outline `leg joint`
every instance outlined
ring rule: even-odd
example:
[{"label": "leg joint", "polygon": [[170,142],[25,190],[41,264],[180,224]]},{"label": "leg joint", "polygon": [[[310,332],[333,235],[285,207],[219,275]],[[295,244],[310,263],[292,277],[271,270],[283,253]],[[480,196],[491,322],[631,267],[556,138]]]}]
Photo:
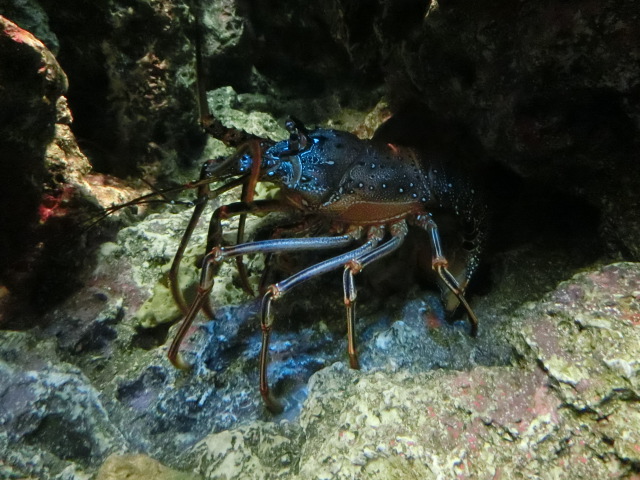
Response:
[{"label": "leg joint", "polygon": [[363,266],[358,259],[351,259],[345,264],[345,268],[350,270],[353,275],[360,273],[363,268]]}]

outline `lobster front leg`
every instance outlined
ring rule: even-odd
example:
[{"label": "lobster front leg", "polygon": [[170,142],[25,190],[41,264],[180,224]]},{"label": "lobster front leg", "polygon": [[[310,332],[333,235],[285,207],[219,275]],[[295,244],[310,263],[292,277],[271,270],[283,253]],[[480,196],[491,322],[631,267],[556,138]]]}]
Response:
[{"label": "lobster front leg", "polygon": [[[247,141],[247,148],[249,149],[252,159],[250,173],[243,187],[241,195],[241,201],[245,203],[249,203],[254,201],[255,191],[258,180],[262,158],[262,150],[261,146],[262,142],[257,139]],[[242,256],[237,256],[235,259],[238,272],[243,289],[251,296],[255,295],[249,281],[246,265],[244,264]],[[244,236],[247,214],[243,212],[239,218],[236,244],[244,243]]]},{"label": "lobster front leg", "polygon": [[[348,245],[354,241],[354,235],[343,235],[336,237],[330,237],[295,239],[284,239],[268,240],[230,246],[216,246],[204,257],[200,281],[196,295],[168,351],[168,357],[172,364],[178,368],[185,369],[190,367],[179,354],[180,346],[195,317],[205,304],[214,283],[214,278],[220,263],[225,259],[247,254],[312,250],[320,250],[343,247]],[[220,209],[226,208],[227,213],[232,212],[235,216],[244,213],[271,212],[284,209],[281,203],[272,201],[257,201],[250,204],[234,203]],[[222,214],[217,215],[222,219]]]},{"label": "lobster front leg", "polygon": [[347,338],[347,352],[351,368],[356,369],[360,369],[355,343],[355,307],[357,296],[357,290],[355,285],[354,274],[359,270],[360,266],[354,261],[349,261],[345,267],[343,274],[344,303],[346,310]]},{"label": "lobster front leg", "polygon": [[210,176],[211,165],[212,161],[207,161],[203,166],[198,181],[187,186],[197,189],[197,196],[194,202],[195,206],[192,214],[173,259],[169,274],[169,284],[173,299],[183,314],[187,314],[188,308],[178,281],[180,267],[183,256],[195,228],[206,206],[208,200],[216,198],[221,194],[238,186],[243,184],[246,180],[246,176],[241,177],[222,186],[212,191],[210,188],[211,181]]},{"label": "lobster front leg", "polygon": [[[179,287],[178,278],[179,268],[184,252],[208,199],[217,197],[221,193],[244,183],[244,178],[237,179],[212,192],[208,188],[208,184],[202,180],[203,173],[199,182],[197,203],[186,230],[182,238],[171,267],[169,278],[173,298],[185,315],[184,319],[172,343],[168,353],[169,360],[178,368],[183,369],[190,368],[179,355],[179,348],[193,320],[200,310],[204,308],[208,318],[214,318],[209,303],[209,298],[208,294],[213,286],[213,278],[218,268],[210,262],[203,261],[203,267],[196,297],[188,308]],[[217,234],[212,234],[210,225],[209,238],[209,243],[214,242],[218,243],[208,247],[207,251],[211,250],[222,242],[221,227],[220,223],[222,218],[250,213],[266,213],[288,209],[279,202],[259,200],[250,204],[239,202],[217,208],[213,214],[211,222]],[[204,166],[202,172],[208,167]]]},{"label": "lobster front leg", "polygon": [[[223,235],[222,220],[237,216],[241,217],[238,229],[238,238],[244,236],[244,230],[243,219],[246,219],[246,214],[262,215],[274,212],[287,212],[294,213],[296,209],[277,200],[259,200],[248,202],[237,202],[219,207],[215,210],[210,220],[207,236],[206,252],[210,252],[215,248],[223,245]],[[237,261],[236,264],[243,289],[252,296],[253,292],[248,284],[247,272],[242,261]],[[202,307],[203,310],[208,318],[212,319],[214,316],[208,295]],[[242,255],[236,255],[236,260],[242,258]]]}]

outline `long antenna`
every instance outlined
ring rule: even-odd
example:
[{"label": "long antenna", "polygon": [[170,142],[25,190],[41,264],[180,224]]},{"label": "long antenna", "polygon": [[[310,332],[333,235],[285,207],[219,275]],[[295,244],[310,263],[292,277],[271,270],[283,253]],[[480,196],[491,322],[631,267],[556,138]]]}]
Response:
[{"label": "long antenna", "polygon": [[206,92],[206,87],[204,83],[205,75],[203,61],[202,48],[203,36],[201,16],[202,14],[202,2],[199,0],[194,8],[195,28],[195,49],[196,85],[198,105],[201,126],[206,130],[211,125],[213,118],[209,109]]}]

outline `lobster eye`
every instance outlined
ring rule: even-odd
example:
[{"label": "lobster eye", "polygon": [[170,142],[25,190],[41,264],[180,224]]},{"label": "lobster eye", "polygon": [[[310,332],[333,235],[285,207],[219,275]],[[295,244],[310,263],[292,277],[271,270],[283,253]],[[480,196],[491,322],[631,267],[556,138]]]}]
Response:
[{"label": "lobster eye", "polygon": [[247,154],[245,154],[240,158],[238,168],[240,173],[243,173],[250,170],[253,162],[253,160],[251,156]]}]

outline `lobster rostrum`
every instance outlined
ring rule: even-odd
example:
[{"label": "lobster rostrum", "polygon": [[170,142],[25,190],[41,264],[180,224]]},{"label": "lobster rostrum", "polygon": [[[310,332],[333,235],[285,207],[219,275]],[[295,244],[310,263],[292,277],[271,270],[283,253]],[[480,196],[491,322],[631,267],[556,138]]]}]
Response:
[{"label": "lobster rostrum", "polygon": [[[209,298],[219,264],[226,259],[235,258],[246,291],[252,292],[242,261],[242,255],[258,253],[268,255],[298,251],[340,250],[338,254],[298,272],[281,281],[261,288],[261,314],[262,343],[259,361],[260,391],[267,407],[274,412],[282,408],[270,393],[267,377],[269,342],[274,322],[272,304],[297,285],[327,272],[342,269],[347,328],[347,352],[351,368],[359,367],[354,331],[357,292],[354,278],[365,267],[399,249],[411,228],[421,229],[427,233],[423,248],[431,253],[428,269],[432,270],[441,289],[444,307],[450,315],[461,305],[466,311],[473,336],[477,334],[478,320],[464,296],[469,281],[477,267],[485,236],[486,224],[486,208],[469,181],[442,159],[430,159],[416,149],[385,142],[382,138],[363,140],[347,132],[321,128],[309,131],[297,120],[291,119],[285,124],[290,135],[288,139],[274,144],[254,139],[241,146],[237,153],[225,159],[205,162],[200,180],[189,185],[199,191],[193,214],[171,267],[170,278],[172,294],[185,316],[168,351],[169,360],[178,368],[189,368],[180,353],[180,346],[197,314],[202,310],[213,319]],[[243,188],[241,201],[218,207],[212,216],[200,280],[195,298],[188,307],[177,282],[182,255],[207,201],[241,184]],[[288,221],[283,230],[292,236],[273,235],[270,239],[243,243],[244,223],[247,215],[263,216],[280,211]],[[237,243],[229,246],[223,241],[222,220],[235,216],[241,217]],[[253,199],[256,182],[269,182],[281,188],[277,199]],[[440,216],[454,219],[456,227],[447,233],[451,238],[444,239],[451,250],[444,253],[438,223]],[[309,224],[322,223],[323,236],[300,238],[300,233],[310,232]],[[212,191],[211,182],[227,180]]]}]

